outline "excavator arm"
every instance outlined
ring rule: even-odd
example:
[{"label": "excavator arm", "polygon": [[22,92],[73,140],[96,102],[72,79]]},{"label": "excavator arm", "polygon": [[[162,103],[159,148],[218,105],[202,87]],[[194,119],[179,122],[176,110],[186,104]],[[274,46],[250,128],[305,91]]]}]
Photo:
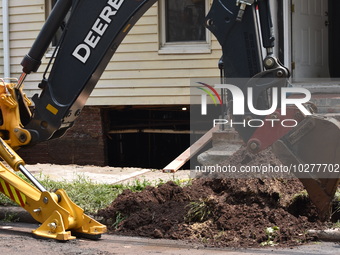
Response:
[{"label": "excavator arm", "polygon": [[[2,120],[0,124],[0,156],[16,171],[21,171],[30,181],[33,185],[29,184],[13,173],[4,165],[0,164],[0,191],[26,210],[42,225],[32,232],[39,237],[66,240],[74,239],[78,235],[92,239],[96,239],[106,232],[106,227],[85,214],[82,209],[72,202],[63,189],[52,192],[46,190],[25,167],[25,163],[13,149],[60,137],[71,127],[78,116],[108,63],[121,42],[129,31],[142,15],[157,1],[155,0],[134,1],[126,0],[94,0],[59,0],[56,4],[28,54],[22,60],[23,72],[17,83],[3,80],[0,84],[0,105],[2,116]],[[31,101],[23,94],[22,85],[27,75],[38,70],[41,60],[50,44],[57,30],[70,11],[70,17],[64,29],[63,34],[53,58],[50,71],[46,70],[44,77],[39,86],[42,90],[40,94],[33,96],[34,108],[30,109]]]},{"label": "excavator arm", "polygon": [[[45,25],[33,46],[22,62],[24,72],[21,77],[25,77],[29,73],[37,70],[37,66],[53,38],[54,33],[62,22],[71,6],[71,14],[64,31],[49,77],[42,80],[39,86],[43,90],[39,95],[35,95],[32,99],[35,105],[35,109],[32,117],[24,127],[30,132],[32,138],[31,143],[43,141],[62,136],[69,127],[71,127],[84,106],[88,98],[113,55],[126,35],[143,14],[154,4],[156,0],[141,1],[113,0],[98,0],[95,4],[90,0],[59,0],[54,8]],[[24,79],[20,78],[18,86]]]},{"label": "excavator arm", "polygon": [[[290,167],[291,171],[304,185],[312,201],[316,206],[320,219],[325,220],[329,218],[331,211],[331,204],[339,184],[340,173],[338,168],[340,161],[340,123],[335,119],[315,114],[315,107],[309,104],[303,105],[295,105],[285,108],[285,115],[281,108],[286,106],[279,103],[276,110],[268,116],[255,114],[249,108],[249,104],[244,104],[244,115],[232,115],[232,120],[237,123],[248,123],[252,120],[261,120],[264,126],[246,125],[236,125],[236,129],[246,144],[249,151],[256,153],[272,145],[273,151],[283,164]],[[250,97],[249,88],[253,90],[252,98],[254,109],[266,111],[271,108],[274,98],[270,96],[274,90],[283,91],[288,85],[288,80],[290,73],[273,54],[274,42],[273,28],[268,0],[239,0],[235,1],[229,0],[219,0],[213,2],[212,8],[207,16],[207,26],[214,34],[222,46],[224,67],[224,72],[227,83],[234,81],[242,92]],[[276,124],[286,120],[293,121],[296,125],[282,127],[284,126]],[[228,93],[228,100],[232,111],[234,98]],[[266,56],[262,59],[261,52],[261,47],[265,48]],[[235,80],[229,78],[244,78]],[[262,46],[260,42],[262,37]],[[245,102],[249,101],[248,97]]]},{"label": "excavator arm", "polygon": [[[29,52],[22,61],[23,72],[17,83],[3,81],[0,85],[0,106],[2,114],[2,120],[0,124],[0,155],[14,170],[23,172],[33,185],[27,183],[12,173],[5,165],[0,165],[0,190],[32,214],[43,225],[33,232],[38,236],[64,240],[74,239],[70,231],[92,238],[98,238],[107,228],[84,214],[82,209],[77,206],[69,199],[64,191],[48,192],[28,171],[23,160],[16,154],[15,149],[62,136],[67,129],[71,127],[81,111],[107,65],[125,36],[139,19],[157,0],[95,0],[58,0],[46,22]],[[287,86],[288,71],[273,54],[274,41],[268,0],[214,0],[206,20],[207,27],[212,31],[222,46],[224,71],[225,77],[236,78],[244,78],[248,81],[236,85],[245,93],[249,87],[254,89],[254,100],[257,109],[265,110],[270,107],[270,100],[267,93],[275,87],[282,88]],[[299,120],[300,126],[294,129],[274,131],[265,128],[241,127],[237,130],[253,152],[257,152],[275,143],[278,157],[288,164],[292,162],[309,163],[310,156],[305,154],[304,144],[309,141],[315,132],[321,136],[325,128],[320,123],[327,124],[332,123],[332,132],[339,136],[338,123],[324,119],[320,121],[313,117],[307,118],[303,116]],[[27,75],[38,70],[42,59],[57,30],[64,22],[65,17],[70,12],[69,18],[64,27],[62,37],[40,84],[41,93],[33,96],[34,107],[29,107],[31,103],[21,89]],[[328,215],[330,202],[338,184],[338,178],[325,178],[321,182],[317,175],[301,178],[309,193],[318,199],[311,198],[316,204],[322,216]],[[254,115],[245,105],[245,114],[241,116],[231,116],[237,121],[254,118],[264,119],[267,117]],[[301,116],[299,109],[292,108],[289,114]],[[340,162],[340,157],[333,154],[331,163]],[[262,47],[266,48],[267,56],[262,58]],[[339,152],[337,143],[330,149]],[[257,6],[259,11],[261,30],[258,23]],[[330,159],[321,157],[317,160],[321,162]],[[303,124],[311,119],[313,124]],[[229,96],[228,101],[232,102],[233,98]],[[263,79],[271,82],[262,83]]]}]

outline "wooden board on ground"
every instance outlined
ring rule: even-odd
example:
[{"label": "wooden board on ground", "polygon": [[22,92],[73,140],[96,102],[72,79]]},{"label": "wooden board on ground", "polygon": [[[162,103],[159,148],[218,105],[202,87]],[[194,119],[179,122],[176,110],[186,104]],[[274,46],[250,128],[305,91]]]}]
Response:
[{"label": "wooden board on ground", "polygon": [[192,156],[193,156],[202,148],[212,139],[212,134],[218,130],[218,126],[216,126],[211,129],[198,140],[187,149],[174,160],[163,169],[163,172],[175,172],[181,168],[185,163],[189,161]]}]

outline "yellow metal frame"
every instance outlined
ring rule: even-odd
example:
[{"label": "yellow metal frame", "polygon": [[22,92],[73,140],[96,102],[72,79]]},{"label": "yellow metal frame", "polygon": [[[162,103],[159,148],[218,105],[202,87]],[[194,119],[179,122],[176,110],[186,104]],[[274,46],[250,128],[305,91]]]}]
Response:
[{"label": "yellow metal frame", "polygon": [[[19,108],[15,91],[15,83],[5,83],[3,80],[0,84],[0,107],[2,114],[2,125],[0,125],[0,135],[13,149],[17,149],[22,146],[26,145],[30,142],[31,138],[30,132],[24,129],[22,124],[21,124]],[[31,104],[31,102],[21,90],[19,90],[24,99],[24,101],[28,108]]]},{"label": "yellow metal frame", "polygon": [[[60,189],[54,192],[42,191],[25,181],[6,167],[1,161],[0,164],[0,191],[30,213],[34,219],[41,223],[40,227],[32,231],[35,235],[45,238],[50,238],[64,241],[76,238],[72,235],[70,231],[84,235],[90,238],[96,239],[108,230],[105,226],[85,214],[82,208],[78,206],[69,198],[64,190]],[[16,172],[26,164],[14,150],[29,143],[31,139],[30,133],[24,129],[20,119],[20,115],[15,88],[15,84],[3,82],[0,85],[0,106],[2,122],[0,126],[0,155]],[[28,108],[31,103],[21,90],[17,92],[24,98],[24,102]]]},{"label": "yellow metal frame", "polygon": [[0,191],[19,205],[31,214],[33,218],[43,224],[37,229],[32,231],[35,235],[46,238],[50,238],[60,240],[70,240],[76,238],[71,235],[71,231],[82,234],[91,235],[95,238],[100,235],[106,232],[106,227],[100,223],[86,215],[81,208],[71,201],[64,190],[60,189],[53,193],[51,192],[41,192],[36,188],[22,179],[7,168],[4,164],[0,162]]}]

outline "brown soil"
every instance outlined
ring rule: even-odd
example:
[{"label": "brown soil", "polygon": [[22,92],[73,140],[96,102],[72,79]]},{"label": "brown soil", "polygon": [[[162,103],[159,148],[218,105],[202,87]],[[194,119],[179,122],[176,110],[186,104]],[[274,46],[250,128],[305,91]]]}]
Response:
[{"label": "brown soil", "polygon": [[[165,238],[187,240],[204,243],[210,246],[251,247],[258,247],[264,244],[277,244],[283,246],[296,245],[313,240],[314,237],[305,235],[308,229],[319,229],[325,227],[325,223],[318,222],[315,209],[308,199],[304,199],[304,211],[299,206],[299,201],[292,198],[303,190],[302,184],[296,179],[202,179],[194,179],[191,185],[179,188],[174,182],[169,182],[158,187],[147,187],[144,191],[136,193],[126,190],[107,208],[99,211],[98,215],[102,217],[113,233],[118,234],[158,238]],[[248,155],[242,148],[229,162],[235,165],[240,164],[255,164],[259,161],[275,164],[280,164],[270,151],[261,152],[258,156]],[[266,233],[266,228],[279,228],[271,234]],[[122,221],[116,221],[124,217]]]}]

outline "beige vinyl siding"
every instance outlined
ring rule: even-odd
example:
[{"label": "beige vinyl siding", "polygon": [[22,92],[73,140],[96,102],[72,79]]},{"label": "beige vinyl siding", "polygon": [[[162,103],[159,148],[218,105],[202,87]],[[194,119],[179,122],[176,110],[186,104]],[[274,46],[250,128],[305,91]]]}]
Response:
[{"label": "beige vinyl siding", "polygon": [[[27,54],[30,48],[38,34],[44,22],[45,18],[45,0],[31,0],[27,1],[17,0],[9,0],[9,13],[10,27],[9,25],[10,33],[10,52],[11,74],[12,78],[17,78],[21,75],[22,68],[20,64],[22,59],[25,54]],[[28,78],[26,87],[30,87],[30,83],[34,83],[34,87],[37,86],[35,81],[34,76],[41,78],[41,73],[37,73]],[[26,94],[30,94],[29,89]]]},{"label": "beige vinyl siding", "polygon": [[0,2],[0,77],[1,79],[4,75],[4,56],[3,39],[3,28],[2,23],[3,25],[2,8],[2,0]]},{"label": "beige vinyl siding", "polygon": [[[190,104],[190,79],[201,77],[219,77],[217,66],[221,53],[220,47],[216,40],[212,38],[211,53],[197,54],[159,54],[159,27],[158,4],[154,4],[132,29],[118,49],[112,60],[109,64],[86,105],[137,105],[174,104]],[[10,0],[10,9],[11,69],[13,77],[19,77],[22,69],[20,65],[23,56],[28,52],[29,48],[33,43],[45,19],[45,1],[39,0],[24,1],[20,0]],[[38,92],[37,86],[40,81],[48,59],[45,58],[38,73],[29,75],[25,83],[25,90],[29,97]]]}]

